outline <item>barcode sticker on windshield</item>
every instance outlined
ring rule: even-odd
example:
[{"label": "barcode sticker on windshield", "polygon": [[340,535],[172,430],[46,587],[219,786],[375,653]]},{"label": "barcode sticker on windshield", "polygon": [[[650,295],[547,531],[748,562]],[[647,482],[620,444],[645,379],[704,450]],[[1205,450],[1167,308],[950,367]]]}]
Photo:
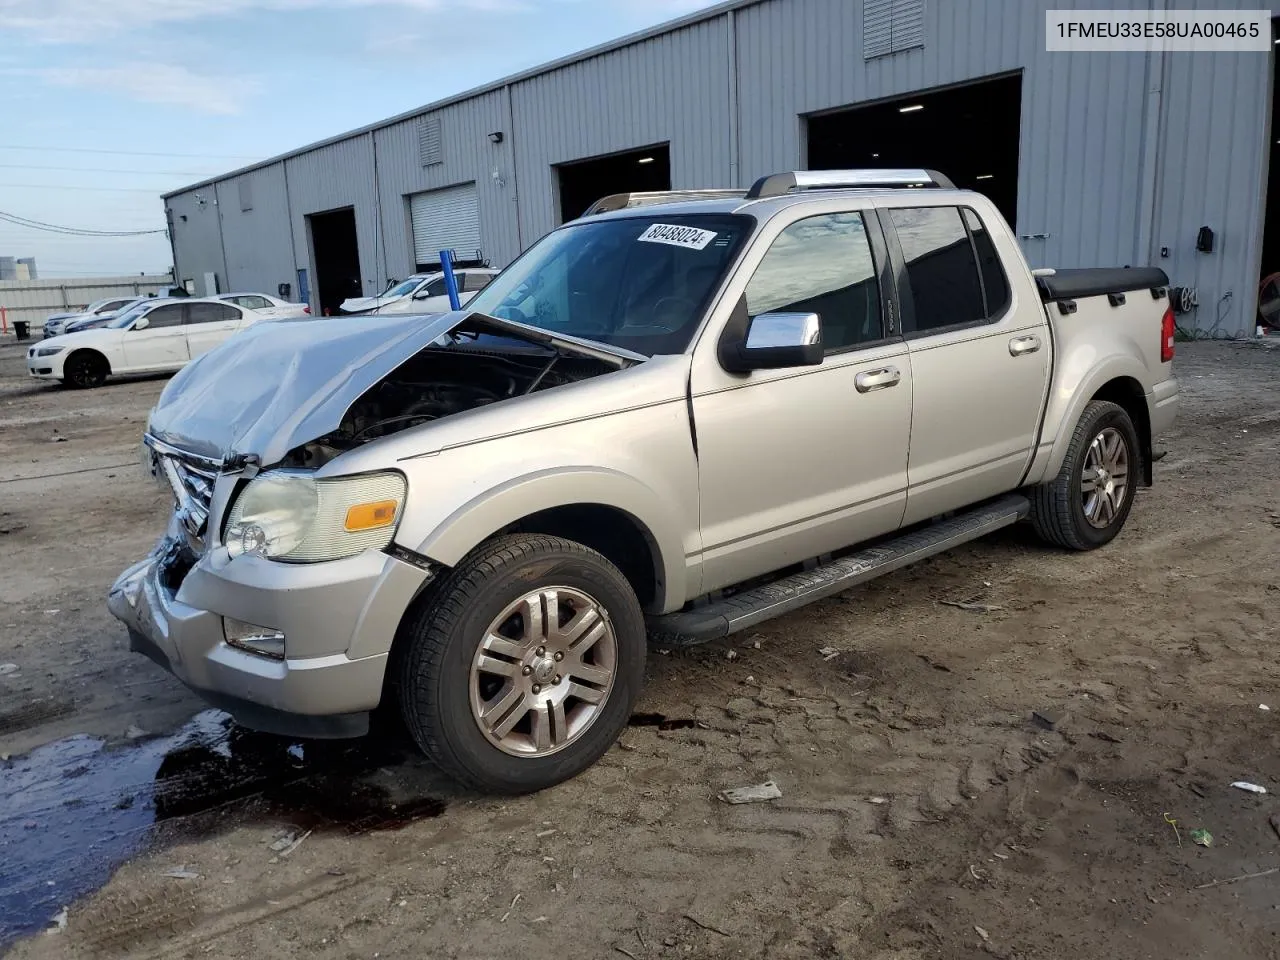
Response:
[{"label": "barcode sticker on windshield", "polygon": [[692,227],[654,223],[636,239],[642,242],[661,243],[696,250],[702,250],[717,236],[717,232]]}]

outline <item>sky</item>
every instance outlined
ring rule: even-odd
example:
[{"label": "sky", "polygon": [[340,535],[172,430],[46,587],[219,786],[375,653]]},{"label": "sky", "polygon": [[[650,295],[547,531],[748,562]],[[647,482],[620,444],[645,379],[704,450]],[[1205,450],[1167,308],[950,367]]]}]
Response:
[{"label": "sky", "polygon": [[[119,231],[164,230],[162,192],[367,124],[709,5],[714,0],[0,0],[0,213],[81,229]],[[0,220],[0,256],[35,257],[41,278],[167,272],[172,258],[164,233],[122,238],[96,238],[45,232]]]}]

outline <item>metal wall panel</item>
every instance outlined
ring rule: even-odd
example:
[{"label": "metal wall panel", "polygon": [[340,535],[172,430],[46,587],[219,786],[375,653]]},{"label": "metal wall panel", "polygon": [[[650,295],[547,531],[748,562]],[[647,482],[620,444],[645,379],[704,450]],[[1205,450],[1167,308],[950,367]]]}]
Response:
[{"label": "metal wall panel", "polygon": [[225,282],[227,274],[223,253],[222,237],[214,184],[169,197],[166,206],[175,257],[174,267],[178,285],[187,279],[193,280],[198,291],[202,289],[204,273],[213,271]]},{"label": "metal wall panel", "polygon": [[[218,208],[220,213],[227,268],[221,280],[226,292],[250,291],[276,295],[279,283],[290,283],[294,300],[300,296],[296,288],[296,265],[306,266],[306,260],[295,261],[283,162],[255,170],[217,184]],[[250,200],[250,210],[242,209],[246,198]]]},{"label": "metal wall panel", "polygon": [[[354,205],[366,294],[412,272],[414,261],[408,195],[473,182],[477,187],[482,248],[493,265],[502,266],[558,222],[556,164],[669,142],[673,187],[744,186],[762,174],[804,166],[806,115],[1017,71],[1022,77],[1017,233],[1033,267],[1159,262],[1177,284],[1195,285],[1203,305],[1188,325],[1247,330],[1259,255],[1258,223],[1263,209],[1271,56],[1266,54],[1045,53],[1045,10],[1095,7],[1093,0],[901,0],[914,11],[922,7],[921,48],[864,60],[864,4],[843,0],[766,0],[709,13],[706,18],[482,90],[475,95],[286,158],[295,265],[310,267],[305,214]],[[209,187],[173,196],[170,206],[190,219],[174,225],[179,275],[197,277],[210,268],[226,276],[215,217],[191,201]],[[423,115],[440,119],[440,163],[422,166],[418,122]],[[1220,243],[1212,255],[1193,252],[1194,232],[1203,223],[1215,228]],[[272,188],[253,183],[251,217],[268,204]],[[225,228],[229,249],[254,240]],[[1196,7],[1231,8],[1235,0],[1198,0]],[[250,255],[227,254],[236,265],[264,257],[252,247]],[[1161,245],[1171,247],[1170,259],[1157,259]]]},{"label": "metal wall panel", "polygon": [[[409,119],[374,132],[383,232],[382,279],[402,279],[414,272],[415,263],[408,197],[412,194],[474,182],[478,198],[480,246],[489,262],[500,267],[514,259],[521,249],[516,223],[517,185],[513,172],[513,139],[508,116],[506,90],[497,90],[457,105],[432,112],[440,121],[441,162],[424,167],[420,161],[417,117]],[[494,133],[502,133],[502,142],[495,144],[489,138]]]},{"label": "metal wall panel", "polygon": [[347,207],[354,207],[363,293],[372,297],[381,291],[383,239],[375,228],[378,217],[372,134],[364,134],[355,138],[335,143],[284,161],[293,224],[292,237],[296,265],[308,269],[313,299],[318,295],[317,273],[310,248],[310,235],[306,216]]},{"label": "metal wall panel", "polygon": [[[1148,98],[1149,82],[1159,87],[1158,57],[1141,53],[1045,53],[1045,10],[1096,7],[1092,0],[951,0],[925,4],[924,48],[865,61],[860,55],[862,5],[838,0],[774,0],[736,12],[743,180],[804,164],[804,115],[1012,71],[1023,73],[1017,232],[1031,265],[1062,267],[1154,263],[1165,267],[1174,282],[1199,286],[1202,304],[1233,292],[1222,308],[1233,331],[1242,328],[1252,307],[1249,278],[1256,275],[1258,221],[1262,207],[1270,56],[1262,54],[1170,54],[1165,57],[1165,98]],[[1220,252],[1197,259],[1189,252],[1200,224],[1229,224]],[[1183,253],[1166,261],[1157,259],[1161,236],[1177,236],[1167,243]],[[1144,224],[1143,190],[1156,193],[1154,222]],[[1191,324],[1205,329],[1218,321],[1203,308]],[[1144,147],[1144,131],[1159,129],[1158,146]],[[1230,8],[1232,3],[1216,0],[1196,5]]]},{"label": "metal wall panel", "polygon": [[[1217,336],[1253,336],[1261,253],[1259,226],[1265,207],[1265,184],[1269,151],[1267,132],[1270,120],[1271,57],[1260,53],[1168,54],[1164,61],[1158,175],[1151,261],[1165,268],[1176,284],[1196,288],[1200,306],[1194,313],[1177,318],[1181,326]],[[1206,253],[1194,249],[1199,227],[1208,225],[1215,233],[1214,251]],[[1169,247],[1170,258],[1159,259],[1160,247]]]},{"label": "metal wall panel", "polygon": [[676,188],[723,186],[730,180],[729,54],[727,20],[722,16],[525,80],[512,87],[520,192],[520,228],[526,245],[558,224],[557,164],[669,142],[672,186]]}]

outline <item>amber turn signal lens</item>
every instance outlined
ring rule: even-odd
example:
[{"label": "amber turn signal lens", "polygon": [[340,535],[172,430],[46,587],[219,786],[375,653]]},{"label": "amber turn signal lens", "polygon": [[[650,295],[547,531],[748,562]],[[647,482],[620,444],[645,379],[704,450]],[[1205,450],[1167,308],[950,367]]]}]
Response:
[{"label": "amber turn signal lens", "polygon": [[376,502],[354,505],[348,509],[345,519],[345,529],[349,532],[359,532],[389,526],[395,522],[397,507],[397,500],[385,500]]}]

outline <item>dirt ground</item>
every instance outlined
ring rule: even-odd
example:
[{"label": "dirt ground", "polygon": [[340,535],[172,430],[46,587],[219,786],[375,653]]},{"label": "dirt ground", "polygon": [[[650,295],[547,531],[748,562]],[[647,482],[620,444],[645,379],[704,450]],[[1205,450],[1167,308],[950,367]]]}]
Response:
[{"label": "dirt ground", "polygon": [[[635,725],[598,765],[571,783],[526,799],[498,800],[459,793],[398,743],[289,744],[231,729],[158,668],[132,653],[103,603],[109,582],[159,537],[169,503],[134,467],[141,426],[164,381],[137,381],[79,393],[29,383],[14,345],[0,347],[0,759],[0,948],[23,960],[72,957],[393,957],[870,958],[1277,958],[1280,950],[1280,774],[1280,573],[1280,350],[1229,344],[1179,345],[1184,411],[1120,539],[1087,556],[1047,550],[1018,528],[712,646],[686,653],[653,651]],[[769,803],[727,806],[717,791],[774,779],[783,797]],[[978,613],[938,602],[977,599],[996,608]],[[1238,779],[1268,786],[1266,796],[1231,788]],[[1198,827],[1213,834],[1208,848],[1192,842]]]}]

